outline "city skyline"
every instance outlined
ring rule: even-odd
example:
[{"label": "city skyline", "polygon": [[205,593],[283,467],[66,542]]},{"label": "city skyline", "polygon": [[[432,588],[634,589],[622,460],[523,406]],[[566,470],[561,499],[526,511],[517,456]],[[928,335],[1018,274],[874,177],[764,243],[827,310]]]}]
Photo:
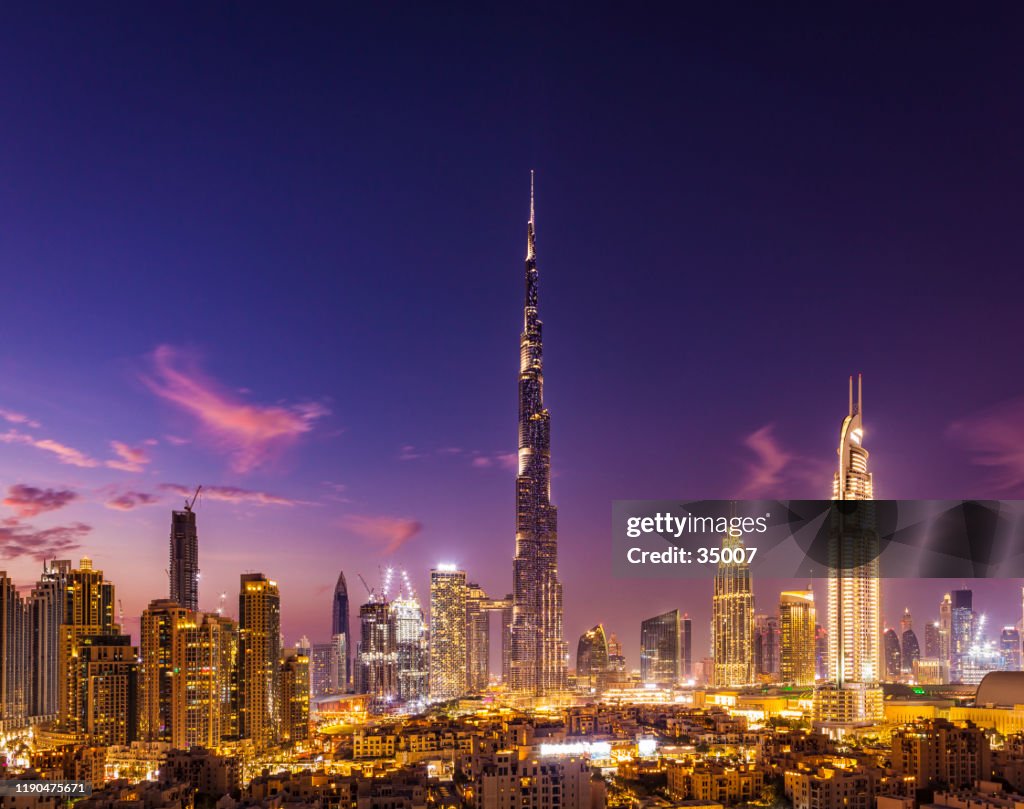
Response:
[{"label": "city skyline", "polygon": [[[889,21],[901,35],[809,38],[757,12],[734,44],[713,52],[701,41],[722,22],[711,13],[658,33],[641,17],[614,32],[586,19],[569,58],[552,45],[570,21],[549,18],[522,51],[520,16],[467,37],[428,18],[419,21],[453,52],[471,42],[471,56],[432,75],[418,70],[423,47],[400,48],[397,63],[357,50],[337,55],[316,12],[297,16],[288,43],[269,35],[274,22],[255,10],[235,39],[217,35],[234,24],[218,11],[173,75],[154,58],[174,37],[141,20],[128,49],[118,22],[92,21],[105,61],[36,20],[12,19],[0,56],[9,75],[33,75],[33,91],[5,99],[22,126],[0,134],[8,238],[0,247],[0,263],[13,301],[0,358],[0,528],[6,568],[24,590],[37,580],[42,558],[91,556],[117,587],[133,638],[144,606],[167,591],[168,513],[199,485],[200,609],[235,611],[239,572],[260,571],[279,582],[285,636],[328,640],[331,592],[340,569],[374,580],[378,564],[406,568],[424,593],[430,568],[453,561],[491,595],[511,590],[514,360],[508,340],[519,327],[525,177],[536,166],[544,213],[546,368],[553,379],[552,487],[558,507],[566,640],[602,622],[637,666],[640,620],[678,608],[693,616],[695,656],[707,650],[711,584],[696,590],[612,580],[603,547],[610,499],[633,497],[827,497],[842,379],[862,370],[871,389],[872,466],[880,498],[1020,496],[1024,475],[1017,453],[1024,406],[1013,368],[1020,237],[1008,212],[1019,208],[1021,160],[1007,137],[1020,113],[996,101],[1015,60],[994,17],[975,21],[994,44],[979,61],[957,46],[960,26],[942,21],[908,46],[921,21],[897,10]],[[894,626],[906,606],[923,620],[958,582],[925,582],[904,599],[897,584],[883,582],[883,619]],[[230,69],[249,62],[254,41],[281,65],[280,80],[305,91],[249,109],[261,76]],[[973,587],[995,626],[1016,621],[1018,595],[1011,581]],[[833,341],[835,305],[855,294],[861,320],[857,341]],[[795,583],[756,581],[755,608],[768,609]],[[124,81],[107,93],[78,92],[66,76],[101,85],[110,70]],[[647,56],[615,32],[635,29],[654,37]],[[372,94],[350,79],[365,68],[386,77]],[[878,58],[852,78],[847,67],[865,46]],[[593,603],[594,582],[620,593],[614,604]],[[60,50],[73,69],[55,68],[39,55]],[[601,85],[600,94],[565,95],[569,84]],[[601,60],[620,47],[627,55],[610,70]],[[638,87],[678,103],[652,105]],[[990,280],[975,289],[962,281],[968,272]],[[322,70],[317,53],[342,60]]]}]

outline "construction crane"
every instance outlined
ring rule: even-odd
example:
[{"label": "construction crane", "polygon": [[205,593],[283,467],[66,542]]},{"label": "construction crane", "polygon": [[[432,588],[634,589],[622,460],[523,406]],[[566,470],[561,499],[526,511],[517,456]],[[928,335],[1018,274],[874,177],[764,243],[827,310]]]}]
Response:
[{"label": "construction crane", "polygon": [[362,583],[368,594],[370,601],[373,601],[375,596],[374,591],[367,583],[365,579],[360,572],[356,574]]},{"label": "construction crane", "polygon": [[202,485],[198,485],[194,494],[190,502],[186,496],[184,509],[188,512],[191,512],[196,501],[202,489]]}]

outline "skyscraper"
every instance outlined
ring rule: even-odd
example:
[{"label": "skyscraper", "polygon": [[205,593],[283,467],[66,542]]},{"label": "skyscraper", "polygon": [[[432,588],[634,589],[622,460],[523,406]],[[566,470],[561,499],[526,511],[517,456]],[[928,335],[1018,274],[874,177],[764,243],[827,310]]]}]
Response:
[{"label": "skyscraper", "polygon": [[577,687],[587,690],[593,689],[601,690],[604,686],[609,666],[609,651],[607,638],[603,625],[599,624],[580,636],[577,647],[576,674]]},{"label": "skyscraper", "polygon": [[1002,666],[1004,670],[1013,671],[1020,671],[1022,667],[1022,652],[1020,632],[1013,626],[1007,626],[1002,629],[999,642],[999,647],[1002,659]]},{"label": "skyscraper", "polygon": [[467,647],[467,690],[471,693],[481,693],[489,686],[490,625],[491,602],[486,593],[480,585],[475,583],[467,583],[466,643]]},{"label": "skyscraper", "polygon": [[937,622],[930,622],[925,625],[924,656],[931,659],[941,659],[941,643],[939,625]]},{"label": "skyscraper", "polygon": [[242,738],[252,739],[257,748],[264,748],[278,741],[281,716],[280,680],[278,670],[281,653],[280,624],[280,598],[277,584],[259,572],[241,575],[239,601],[239,730]]},{"label": "skyscraper", "polygon": [[[819,689],[816,715],[819,720],[846,724],[868,722],[881,717],[882,693],[878,687],[881,671],[879,663],[880,629],[880,593],[878,559],[878,538],[870,508],[861,508],[849,514],[833,509],[833,541],[830,548],[827,597],[830,685]],[[848,414],[841,424],[837,470],[834,474],[832,500],[873,500],[873,480],[868,468],[868,452],[863,445],[862,380],[858,375],[856,400],[852,375],[849,382]]]},{"label": "skyscraper", "polygon": [[42,575],[30,594],[28,602],[30,632],[29,643],[29,715],[40,719],[55,718],[60,706],[60,668],[59,664],[60,628],[64,621],[65,595],[67,588],[67,578],[72,563],[68,560],[55,560],[44,564]]},{"label": "skyscraper", "polygon": [[431,628],[430,651],[430,695],[432,699],[446,700],[463,696],[467,689],[467,649],[466,645],[467,601],[468,590],[465,572],[452,565],[439,565],[430,572],[430,614]]},{"label": "skyscraper", "polygon": [[357,692],[369,694],[379,701],[390,701],[398,697],[398,678],[397,674],[398,656],[397,643],[390,605],[383,597],[371,596],[371,600],[360,607],[360,634],[355,671]]},{"label": "skyscraper", "polygon": [[809,590],[784,591],[780,594],[779,611],[779,619],[781,639],[780,672],[780,680],[795,685],[813,685],[816,677],[815,643],[816,613],[813,591]]},{"label": "skyscraper", "polygon": [[350,632],[350,607],[346,581],[343,570],[338,576],[333,596],[332,631],[332,641],[340,658],[337,664],[339,674],[333,687],[340,691],[346,690],[352,678],[351,658],[353,649]]},{"label": "skyscraper", "polygon": [[675,609],[641,622],[641,681],[645,684],[654,685],[665,688],[673,687],[679,684],[681,676],[680,619],[679,610]]},{"label": "skyscraper", "polygon": [[293,743],[307,739],[309,735],[309,699],[310,693],[309,670],[309,657],[295,648],[285,649],[280,668],[281,690],[281,741],[285,743]]},{"label": "skyscraper", "polygon": [[682,668],[682,678],[685,680],[691,680],[693,676],[692,641],[692,620],[685,612],[681,620]]},{"label": "skyscraper", "polygon": [[130,636],[117,634],[82,636],[78,645],[78,653],[72,662],[77,671],[76,682],[80,684],[82,711],[79,730],[92,744],[103,746],[127,746],[137,739],[137,670],[138,647],[132,646]]},{"label": "skyscraper", "polygon": [[520,343],[518,470],[516,482],[516,546],[513,574],[514,583],[509,674],[511,691],[526,695],[542,695],[565,688],[568,655],[563,636],[562,586],[558,578],[557,559],[557,511],[550,498],[550,415],[543,402],[542,325],[538,315],[538,275],[536,253],[533,177],[531,172],[531,201],[527,235],[524,322]]},{"label": "skyscraper", "polygon": [[901,640],[901,661],[904,672],[909,673],[913,671],[914,663],[921,658],[920,647],[916,634],[912,628],[908,628],[902,632]]},{"label": "skyscraper", "polygon": [[141,661],[139,683],[139,724],[140,738],[146,741],[168,741],[177,749],[185,748],[186,668],[187,630],[195,628],[194,613],[172,600],[162,599],[151,602],[141,615],[140,631]]},{"label": "skyscraper", "polygon": [[[60,645],[58,650],[60,690],[59,723],[62,731],[78,734],[87,734],[90,721],[89,691],[85,679],[89,672],[79,664],[83,661],[82,645],[88,641],[92,647],[98,644],[97,638],[120,636],[120,627],[115,621],[115,589],[113,584],[105,580],[102,571],[93,568],[91,559],[83,556],[77,569],[68,571],[64,596],[63,622],[60,628]],[[108,654],[112,665],[127,653],[122,652]],[[103,668],[99,660],[105,655],[98,652],[94,671]],[[134,673],[131,678],[134,689]]]},{"label": "skyscraper", "polygon": [[952,657],[952,601],[950,593],[946,593],[939,607],[939,620],[938,624],[939,634],[939,652],[938,656],[943,660],[950,664]]},{"label": "skyscraper", "polygon": [[198,540],[196,518],[193,508],[195,497],[190,501],[186,500],[183,510],[172,510],[170,541],[170,564],[169,568],[170,588],[170,599],[185,608],[194,611],[198,611],[199,575]]},{"label": "skyscraper", "polygon": [[953,590],[951,594],[951,636],[950,640],[951,672],[955,682],[959,682],[962,665],[968,654],[974,640],[974,626],[973,593],[970,589]]},{"label": "skyscraper", "polygon": [[755,615],[754,624],[753,649],[755,674],[759,681],[772,682],[779,680],[781,657],[781,634],[779,618],[774,615],[761,614]]},{"label": "skyscraper", "polygon": [[424,700],[428,696],[429,666],[427,627],[419,600],[411,589],[407,589],[390,602],[390,614],[394,629],[396,652],[396,670],[399,698],[406,702]]},{"label": "skyscraper", "polygon": [[28,610],[13,581],[5,571],[0,571],[0,724],[9,723],[16,728],[27,718],[29,681]]},{"label": "skyscraper", "polygon": [[898,681],[902,668],[902,656],[900,639],[895,629],[887,628],[883,635],[883,643],[885,670],[884,672],[887,680],[894,682]]},{"label": "skyscraper", "polygon": [[[750,568],[747,562],[719,564],[714,577],[714,591],[712,607],[712,645],[714,665],[713,681],[716,686],[740,686],[755,682],[754,671],[753,638],[754,626],[754,603]],[[744,548],[743,538],[726,534],[722,542],[722,548]]]}]

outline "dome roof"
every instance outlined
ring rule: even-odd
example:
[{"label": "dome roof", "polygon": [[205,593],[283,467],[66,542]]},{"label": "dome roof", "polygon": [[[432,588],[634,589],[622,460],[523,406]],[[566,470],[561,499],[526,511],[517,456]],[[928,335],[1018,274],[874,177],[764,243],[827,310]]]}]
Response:
[{"label": "dome roof", "polygon": [[975,704],[979,706],[986,705],[1009,706],[1020,704],[1024,704],[1024,671],[994,671],[985,675],[978,687],[976,694]]}]

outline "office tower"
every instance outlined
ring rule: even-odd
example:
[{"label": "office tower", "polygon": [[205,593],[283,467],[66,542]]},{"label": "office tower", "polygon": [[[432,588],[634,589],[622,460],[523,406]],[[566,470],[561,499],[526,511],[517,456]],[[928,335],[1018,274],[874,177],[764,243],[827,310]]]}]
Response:
[{"label": "office tower", "polygon": [[906,607],[900,621],[900,628],[899,633],[901,637],[908,630],[913,629],[913,619],[909,609],[909,607]]},{"label": "office tower", "polygon": [[577,645],[576,672],[576,679],[577,687],[587,690],[602,690],[605,684],[609,665],[609,646],[603,625],[599,624],[581,635]]},{"label": "office tower", "polygon": [[626,666],[626,661],[621,643],[614,632],[608,637],[608,664],[607,683],[609,687],[615,687],[625,685],[628,681]]},{"label": "office tower", "polygon": [[919,643],[916,634],[912,628],[908,628],[903,633],[901,637],[901,659],[903,670],[908,673],[912,672],[914,664],[921,656]]},{"label": "office tower", "polygon": [[925,625],[925,630],[924,657],[932,659],[941,659],[941,642],[939,626],[938,622],[930,622]]},{"label": "office tower", "polygon": [[813,591],[809,590],[784,591],[780,594],[779,611],[779,620],[781,637],[780,678],[783,682],[795,685],[813,685],[816,678],[816,612]]},{"label": "office tower", "polygon": [[30,716],[40,721],[56,718],[60,705],[60,668],[59,663],[60,627],[63,622],[68,575],[72,563],[68,560],[55,560],[50,562],[44,562],[43,573],[28,598],[29,658],[28,710]]},{"label": "office tower", "polygon": [[939,657],[947,662],[951,662],[952,656],[952,601],[950,593],[946,593],[939,607],[939,620],[938,624],[939,632]]},{"label": "office tower", "polygon": [[900,638],[894,629],[888,627],[883,636],[883,641],[886,678],[891,682],[897,682],[902,669],[902,655]]},{"label": "office tower", "polygon": [[568,652],[563,637],[562,587],[557,571],[557,511],[550,499],[550,415],[543,402],[542,343],[542,325],[538,315],[538,275],[536,254],[533,176],[531,172],[531,200],[527,236],[524,323],[520,344],[518,468],[516,483],[516,545],[513,576],[514,583],[510,665],[510,686],[512,691],[526,695],[542,695],[565,688]]},{"label": "office tower", "polygon": [[968,589],[953,590],[951,594],[951,640],[950,644],[951,668],[954,681],[958,681],[962,662],[966,659],[974,640],[973,592]]},{"label": "office tower", "polygon": [[467,689],[469,693],[481,693],[486,690],[489,684],[490,626],[490,613],[494,609],[493,604],[481,586],[475,583],[468,583],[467,588],[466,615],[467,675]]},{"label": "office tower", "polygon": [[674,687],[679,684],[681,672],[680,635],[680,612],[676,609],[641,622],[641,682],[647,685],[653,685],[664,688]]},{"label": "office tower", "polygon": [[24,723],[28,715],[29,675],[28,610],[13,581],[5,571],[0,571],[0,726],[18,727]]},{"label": "office tower", "polygon": [[242,738],[252,739],[257,748],[266,747],[276,742],[281,718],[281,705],[278,669],[281,652],[280,627],[280,598],[277,584],[259,572],[241,575],[239,601],[239,733]]},{"label": "office tower", "polygon": [[138,727],[137,709],[138,697],[137,686],[138,648],[131,645],[130,636],[117,634],[80,636],[77,645],[77,656],[70,662],[76,669],[76,682],[80,684],[82,710],[78,732],[85,735],[91,744],[102,746],[125,746],[136,740]]},{"label": "office tower", "polygon": [[288,744],[306,740],[309,736],[309,698],[310,686],[309,657],[294,648],[284,650],[280,668],[281,690],[281,742]]},{"label": "office tower", "polygon": [[[64,596],[63,621],[60,627],[60,644],[58,652],[60,685],[59,726],[62,731],[74,734],[88,733],[87,692],[83,670],[79,663],[82,657],[81,646],[85,639],[120,636],[120,627],[115,621],[115,589],[113,584],[104,580],[103,572],[93,568],[91,560],[83,556],[77,569],[67,571]],[[99,641],[90,641],[95,646]],[[131,678],[134,683],[134,673]]]},{"label": "office tower", "polygon": [[780,644],[781,638],[780,623],[777,616],[762,614],[755,615],[754,624],[753,647],[755,676],[762,681],[773,682],[778,680],[780,673],[780,661],[781,655]]},{"label": "office tower", "polygon": [[999,645],[1002,662],[1002,669],[1010,671],[1020,671],[1022,667],[1021,633],[1013,626],[1005,626],[1001,632]]},{"label": "office tower", "polygon": [[333,596],[332,629],[332,640],[341,657],[337,665],[339,673],[333,687],[339,691],[346,691],[351,682],[352,676],[351,658],[353,649],[350,631],[350,608],[345,577],[343,571],[339,573]]},{"label": "office tower", "polygon": [[693,677],[692,640],[692,622],[688,614],[684,613],[681,622],[682,666],[682,677],[684,681],[690,681]]},{"label": "office tower", "polygon": [[387,602],[375,596],[371,596],[371,600],[359,607],[359,632],[360,636],[355,670],[356,680],[356,691],[361,694],[371,694],[377,701],[388,702],[398,697],[398,645],[395,638],[395,626],[391,619],[391,607]]},{"label": "office tower", "polygon": [[170,539],[170,564],[169,568],[170,590],[170,599],[185,608],[194,611],[198,611],[199,573],[198,539],[195,513],[193,509],[196,497],[186,501],[183,509],[172,511]]},{"label": "office tower", "polygon": [[[750,566],[745,561],[741,563],[719,564],[714,579],[714,591],[712,609],[712,632],[714,667],[714,685],[719,686],[740,686],[755,682],[753,648],[754,604]],[[736,537],[726,534],[722,541],[722,549],[740,549],[744,547],[742,537]]]},{"label": "office tower", "polygon": [[195,628],[194,613],[171,599],[154,600],[142,613],[140,625],[141,656],[138,688],[139,692],[139,737],[145,741],[167,741],[176,749],[185,749],[186,668],[187,630]]},{"label": "office tower", "polygon": [[421,606],[415,594],[408,588],[390,603],[390,612],[396,648],[396,669],[398,697],[405,702],[426,700],[428,694],[428,674],[429,658],[427,636],[427,627]]},{"label": "office tower", "polygon": [[467,657],[466,637],[467,599],[468,590],[465,572],[457,569],[455,565],[439,565],[431,571],[430,610],[431,629],[430,652],[430,697],[436,700],[445,700],[463,696],[467,689],[466,663]]},{"label": "office tower", "polygon": [[[878,557],[878,538],[871,509],[863,506],[850,514],[834,509],[827,588],[829,685],[818,690],[820,709],[816,709],[816,717],[821,721],[845,724],[870,722],[882,716],[882,692],[877,686],[881,671],[879,663],[880,599]],[[868,468],[869,453],[864,447],[862,380],[858,374],[856,400],[852,376],[849,382],[848,414],[842,422],[838,449],[838,467],[833,480],[832,500],[873,500],[873,480]]]}]

